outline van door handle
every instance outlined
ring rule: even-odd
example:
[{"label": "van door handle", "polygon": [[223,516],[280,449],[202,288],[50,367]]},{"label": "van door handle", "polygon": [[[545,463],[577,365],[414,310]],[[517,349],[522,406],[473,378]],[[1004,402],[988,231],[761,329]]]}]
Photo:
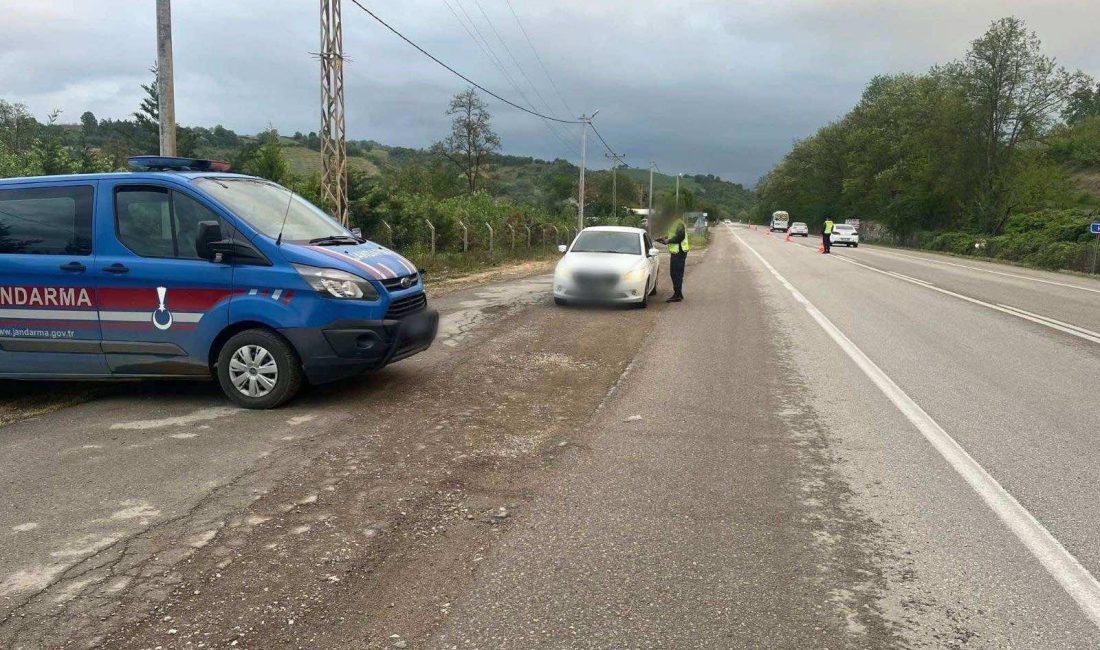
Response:
[{"label": "van door handle", "polygon": [[117,274],[127,273],[130,270],[126,266],[120,263],[115,263],[102,269],[104,270],[102,271],[110,273]]},{"label": "van door handle", "polygon": [[60,269],[64,271],[71,272],[84,272],[87,268],[84,264],[79,262],[74,261],[64,264],[60,265]]}]

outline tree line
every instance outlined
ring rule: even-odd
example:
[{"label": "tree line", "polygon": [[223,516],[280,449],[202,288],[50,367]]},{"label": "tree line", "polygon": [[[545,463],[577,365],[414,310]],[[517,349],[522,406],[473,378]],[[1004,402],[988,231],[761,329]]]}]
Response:
[{"label": "tree line", "polygon": [[881,224],[895,241],[912,244],[930,241],[935,233],[964,233],[981,251],[983,238],[1009,235],[1021,223],[1036,223],[1016,216],[1042,212],[1055,220],[1071,217],[1083,224],[1099,201],[1076,190],[1072,181],[1076,171],[1100,168],[1100,85],[1081,71],[1069,71],[1043,52],[1040,40],[1019,18],[1009,17],[994,21],[986,33],[974,41],[963,59],[934,67],[925,73],[881,75],[871,80],[857,105],[848,114],[794,145],[784,159],[758,182],[755,205],[747,216],[762,224],[774,210],[787,210],[795,220],[819,225],[826,218],[859,218]]}]

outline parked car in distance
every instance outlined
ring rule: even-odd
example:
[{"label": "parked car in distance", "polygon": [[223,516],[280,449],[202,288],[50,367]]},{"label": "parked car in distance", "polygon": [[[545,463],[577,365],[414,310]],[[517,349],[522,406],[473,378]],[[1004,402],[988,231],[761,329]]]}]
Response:
[{"label": "parked car in distance", "polygon": [[800,222],[793,222],[790,226],[788,233],[792,235],[799,235],[804,237],[808,237],[808,227],[806,223]]},{"label": "parked car in distance", "polygon": [[564,255],[557,265],[554,276],[553,291],[555,303],[560,305],[572,303],[632,303],[644,308],[648,303],[648,298],[656,293],[659,271],[658,251],[644,229],[610,226],[587,227],[579,233],[570,246],[560,245],[559,249]]},{"label": "parked car in distance", "polygon": [[130,162],[139,172],[0,179],[0,377],[15,379],[217,379],[228,398],[245,408],[273,408],[293,397],[303,381],[322,383],[376,369],[427,349],[435,337],[439,315],[428,309],[419,270],[400,255],[352,234],[317,207],[272,181],[227,172],[228,164],[184,158],[136,157]]},{"label": "parked car in distance", "polygon": [[859,235],[857,230],[854,226],[847,224],[835,224],[831,235],[830,240],[833,245],[844,245],[850,247],[858,247],[859,241]]}]

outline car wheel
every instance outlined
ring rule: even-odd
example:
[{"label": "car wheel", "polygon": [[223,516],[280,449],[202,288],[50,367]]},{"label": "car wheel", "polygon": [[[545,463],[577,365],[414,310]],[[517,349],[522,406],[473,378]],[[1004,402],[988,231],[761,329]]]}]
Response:
[{"label": "car wheel", "polygon": [[860,244],[856,243],[851,246],[854,248],[858,247],[858,245]]},{"label": "car wheel", "polygon": [[652,288],[647,295],[651,296],[655,296],[657,294],[658,286],[658,281],[655,277]]},{"label": "car wheel", "polygon": [[564,306],[568,305],[568,301],[566,299],[555,296],[554,299],[554,303],[559,306]]},{"label": "car wheel", "polygon": [[231,401],[245,408],[254,409],[269,409],[277,407],[292,398],[300,389],[303,377],[301,365],[293,348],[277,334],[263,329],[250,329],[232,336],[221,349],[217,363],[217,377],[223,391]]}]

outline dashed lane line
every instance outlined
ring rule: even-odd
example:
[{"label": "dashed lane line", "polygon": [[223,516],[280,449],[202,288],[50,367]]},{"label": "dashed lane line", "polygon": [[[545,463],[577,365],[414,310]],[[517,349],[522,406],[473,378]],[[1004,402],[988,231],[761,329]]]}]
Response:
[{"label": "dashed lane line", "polygon": [[916,428],[1015,535],[1075,602],[1094,625],[1100,628],[1100,583],[1058,540],[927,413],[799,291],[738,234],[734,233],[735,238],[753,254],[866,375]]},{"label": "dashed lane line", "polygon": [[872,254],[908,259],[914,261],[951,266],[1002,276],[1085,291],[1095,293],[1100,293],[1100,289],[1083,286],[1076,284],[1043,279],[1016,273],[1011,273],[951,262],[945,260],[931,259],[921,256],[876,250],[872,250]]},{"label": "dashed lane line", "polygon": [[1100,344],[1100,334],[1075,325],[1069,324],[1052,318],[1031,313],[1018,308],[991,303],[933,285],[927,282],[867,265],[842,255],[837,255],[836,259],[885,275],[892,277],[978,305],[1006,314],[1048,327],[1094,343]]}]

